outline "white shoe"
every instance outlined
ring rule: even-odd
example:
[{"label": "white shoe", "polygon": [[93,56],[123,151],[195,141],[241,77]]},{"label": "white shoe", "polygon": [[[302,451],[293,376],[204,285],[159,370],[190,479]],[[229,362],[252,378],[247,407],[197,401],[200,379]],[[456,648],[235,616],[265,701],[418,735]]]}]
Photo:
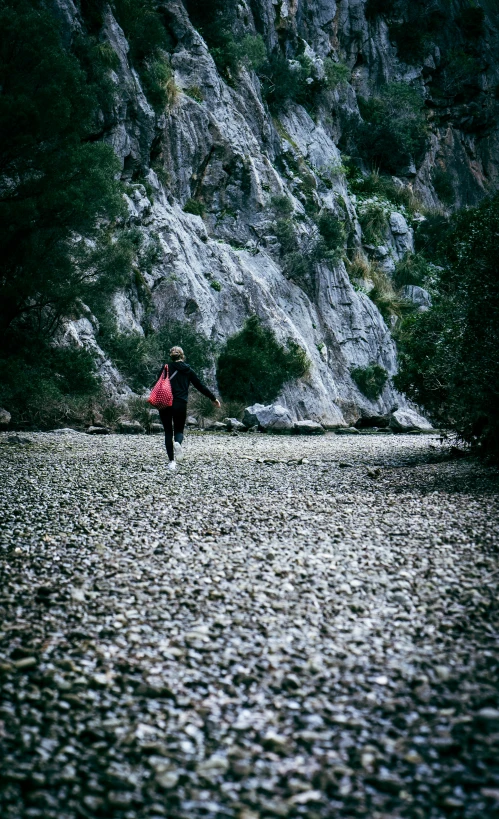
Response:
[{"label": "white shoe", "polygon": [[174,448],[175,460],[179,463],[183,460],[184,456],[184,453],[181,444],[175,441],[174,444]]},{"label": "white shoe", "polygon": [[170,471],[175,471],[176,469],[176,462],[174,461],[169,461],[167,465],[167,469]]}]

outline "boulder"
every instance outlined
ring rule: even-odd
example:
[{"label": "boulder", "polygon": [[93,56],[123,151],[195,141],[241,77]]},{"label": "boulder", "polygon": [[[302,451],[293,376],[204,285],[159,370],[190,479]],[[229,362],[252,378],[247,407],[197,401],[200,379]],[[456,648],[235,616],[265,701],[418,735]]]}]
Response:
[{"label": "boulder", "polygon": [[336,430],[336,434],[341,435],[354,435],[359,434],[359,430],[354,427],[348,427],[346,428],[340,428]]},{"label": "boulder", "polygon": [[274,404],[266,406],[259,404],[254,404],[253,406],[246,408],[243,420],[244,426],[249,428],[256,425],[262,430],[280,432],[293,430],[294,422],[288,409],[278,404]]},{"label": "boulder", "polygon": [[145,431],[142,425],[138,421],[134,420],[123,420],[119,422],[119,429],[120,433],[129,434],[141,434]]},{"label": "boulder", "polygon": [[310,420],[306,419],[299,421],[295,422],[293,429],[295,433],[300,434],[313,435],[324,434],[325,431],[321,424],[317,422]]},{"label": "boulder", "polygon": [[151,434],[152,433],[162,433],[164,430],[163,426],[161,423],[153,422],[150,427]]},{"label": "boulder", "polygon": [[407,432],[412,430],[431,431],[432,429],[430,422],[413,410],[409,409],[396,409],[391,415],[389,425],[391,429],[396,432]]},{"label": "boulder", "polygon": [[103,435],[110,434],[110,430],[109,429],[105,427],[95,426],[89,426],[86,431],[88,434],[99,435]]},{"label": "boulder", "polygon": [[7,427],[10,423],[11,419],[11,415],[6,409],[2,408],[0,408],[0,429],[3,429]]},{"label": "boulder", "polygon": [[198,419],[193,416],[188,416],[186,420],[186,426],[189,427],[197,427],[199,424]]},{"label": "boulder", "polygon": [[217,421],[209,420],[204,420],[204,429],[207,431],[227,431],[227,424]]},{"label": "boulder", "polygon": [[237,419],[233,418],[225,418],[224,421],[229,431],[245,431],[247,428],[242,422]]}]

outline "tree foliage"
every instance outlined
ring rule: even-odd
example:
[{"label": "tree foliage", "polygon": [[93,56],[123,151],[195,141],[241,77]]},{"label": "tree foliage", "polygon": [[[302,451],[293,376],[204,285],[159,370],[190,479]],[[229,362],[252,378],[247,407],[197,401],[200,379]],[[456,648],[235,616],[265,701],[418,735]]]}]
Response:
[{"label": "tree foliage", "polygon": [[287,347],[280,345],[271,329],[263,327],[257,316],[251,316],[240,332],[229,338],[219,356],[217,364],[217,380],[221,395],[226,400],[233,400],[248,403],[259,402],[268,403],[275,399],[287,381],[302,377],[308,371],[310,364],[305,353],[295,342],[289,341]]},{"label": "tree foliage", "polygon": [[[0,279],[0,337],[2,357],[29,358],[33,350],[45,350],[58,331],[63,317],[79,315],[81,302],[97,295],[104,299],[124,278],[130,265],[130,252],[126,244],[114,241],[110,233],[111,223],[125,212],[120,183],[115,180],[120,166],[111,147],[96,140],[102,127],[103,106],[109,101],[108,54],[90,39],[84,43],[77,38],[67,46],[57,19],[35,0],[4,0],[0,5],[0,208],[0,245],[2,256],[2,273]],[[38,374],[38,382],[48,370],[45,366]],[[57,356],[50,354],[47,361],[56,362]],[[5,378],[12,368],[4,367]]]},{"label": "tree foliage", "polygon": [[452,427],[463,439],[495,459],[499,459],[499,415],[497,410],[499,399],[499,280],[497,261],[497,245],[499,238],[499,195],[477,207],[461,211],[452,218],[449,229],[439,246],[439,260],[442,266],[435,269],[433,306],[429,311],[408,317],[401,327],[401,369],[396,379],[396,386],[426,408],[438,422]]},{"label": "tree foliage", "polygon": [[350,373],[352,378],[362,393],[371,400],[377,400],[382,392],[388,379],[388,372],[380,365],[375,363],[365,367],[357,367],[352,369]]},{"label": "tree foliage", "polygon": [[181,346],[184,350],[187,361],[196,372],[202,373],[213,365],[215,349],[212,342],[185,322],[177,321],[169,321],[161,328],[144,335],[138,332],[120,333],[110,319],[102,328],[98,339],[100,344],[123,375],[131,388],[139,393],[151,386],[159,369],[169,358],[169,351],[172,346]]}]

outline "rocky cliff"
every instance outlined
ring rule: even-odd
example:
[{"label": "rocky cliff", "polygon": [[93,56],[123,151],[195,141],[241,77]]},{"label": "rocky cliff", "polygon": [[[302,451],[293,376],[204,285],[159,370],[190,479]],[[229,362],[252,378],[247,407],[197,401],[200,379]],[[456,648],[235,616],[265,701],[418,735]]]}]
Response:
[{"label": "rocky cliff", "polygon": [[[367,0],[256,0],[227,3],[229,28],[236,43],[247,37],[263,39],[268,54],[280,54],[292,71],[307,67],[310,97],[329,69],[338,77],[313,104],[301,97],[270,108],[262,89],[266,78],[247,61],[223,72],[185,5],[178,0],[157,3],[171,45],[167,59],[172,71],[170,102],[159,111],[151,106],[131,57],[129,44],[111,6],[105,6],[97,37],[111,46],[117,56],[111,72],[116,92],[114,110],[103,113],[102,136],[120,157],[128,191],[129,218],[155,250],[152,264],[141,270],[141,288],[134,283],[116,295],[114,304],[119,330],[143,332],[146,322],[157,328],[174,319],[186,321],[216,343],[239,331],[250,314],[256,313],[283,343],[292,338],[306,351],[312,365],[305,379],[289,383],[280,399],[299,418],[309,417],[331,426],[354,422],[361,412],[375,416],[405,402],[388,381],[379,399],[372,401],[362,394],[350,374],[352,369],[378,363],[392,376],[398,364],[392,334],[366,287],[353,286],[341,254],[313,254],[318,214],[327,213],[343,222],[349,259],[375,257],[387,274],[413,247],[413,219],[423,219],[417,209],[384,198],[382,239],[370,240],[359,212],[367,201],[351,191],[342,154],[355,154],[355,130],[366,124],[366,106],[387,88],[405,85],[422,93],[427,124],[424,145],[392,178],[393,189],[417,197],[420,208],[450,208],[475,203],[498,184],[498,130],[496,113],[498,76],[494,3],[483,3],[484,12],[473,18],[479,33],[466,30],[466,4],[436,0],[421,5],[424,27],[408,1],[395,3]],[[68,323],[67,333],[97,350],[110,390],[127,391],[118,371],[99,349],[95,320],[89,315]],[[275,205],[288,199],[298,251],[310,263],[299,278],[289,267],[276,226],[279,218]],[[84,8],[68,0],[58,0],[58,10],[70,33],[88,30]],[[358,166],[367,174],[370,165],[361,151]]]}]

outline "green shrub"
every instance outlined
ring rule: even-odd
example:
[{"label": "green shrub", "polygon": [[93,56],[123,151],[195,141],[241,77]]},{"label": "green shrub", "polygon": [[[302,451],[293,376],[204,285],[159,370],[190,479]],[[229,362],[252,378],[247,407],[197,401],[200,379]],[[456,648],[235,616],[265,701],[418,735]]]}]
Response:
[{"label": "green shrub", "polygon": [[349,82],[351,77],[351,71],[347,65],[341,62],[335,62],[329,58],[324,59],[324,70],[325,74],[324,87],[327,89],[334,89]]},{"label": "green shrub", "polygon": [[157,416],[154,414],[154,410],[148,402],[147,399],[139,396],[133,396],[127,400],[127,413],[131,420],[138,421],[147,433],[150,433],[152,424]]},{"label": "green shrub", "polygon": [[221,416],[221,412],[212,402],[208,397],[192,389],[189,394],[188,407],[188,413],[194,415],[199,421],[199,418],[208,419],[219,419]]},{"label": "green shrub", "polygon": [[177,345],[183,348],[188,362],[194,370],[202,372],[213,364],[214,348],[211,342],[187,324],[177,321],[170,321],[157,331],[151,331],[147,336],[137,332],[119,333],[111,321],[107,326],[101,326],[101,333],[98,340],[100,344],[123,375],[131,389],[140,393],[146,388],[151,387],[162,364],[167,363],[170,348]]},{"label": "green shrub", "polygon": [[375,202],[368,202],[359,212],[359,222],[361,226],[363,234],[363,239],[366,244],[382,244],[384,240],[384,236],[388,226],[387,216],[382,205]]},{"label": "green shrub", "polygon": [[308,293],[312,282],[314,271],[314,264],[315,258],[309,254],[300,251],[296,251],[288,254],[285,258],[284,270],[287,276]]},{"label": "green shrub", "polygon": [[204,204],[198,200],[191,198],[188,199],[183,208],[184,212],[191,214],[200,216],[204,219],[206,209]]},{"label": "green shrub", "polygon": [[388,373],[383,367],[376,363],[365,367],[358,367],[354,368],[349,372],[352,378],[362,393],[368,398],[373,401],[378,399],[382,393],[388,378]]},{"label": "green shrub", "polygon": [[324,210],[320,215],[317,223],[320,235],[324,243],[326,252],[336,252],[343,248],[345,242],[346,236],[344,225],[341,219],[335,215]]},{"label": "green shrub", "polygon": [[374,265],[371,266],[370,279],[374,285],[368,294],[369,298],[376,306],[386,323],[390,326],[394,318],[401,318],[410,309],[408,304],[396,293],[390,278],[386,273]]},{"label": "green shrub", "polygon": [[173,71],[166,55],[158,55],[146,61],[143,68],[142,75],[142,79],[145,93],[155,110],[160,113],[168,106],[172,105],[175,101],[177,94],[177,89],[175,85]]},{"label": "green shrub", "polygon": [[237,401],[230,400],[222,402],[221,417],[226,418],[234,418],[241,421],[243,417],[245,409],[245,404],[241,401]]},{"label": "green shrub", "polygon": [[287,381],[302,377],[308,370],[310,365],[305,353],[295,342],[288,342],[287,348],[280,345],[270,329],[264,328],[256,316],[252,316],[247,320],[243,329],[238,333],[228,339],[218,359],[217,366],[217,380],[222,397],[226,400],[234,400],[249,403],[260,402],[266,404],[275,399]]},{"label": "green shrub", "polygon": [[113,5],[116,18],[123,30],[129,45],[129,58],[138,72],[146,94],[154,108],[159,112],[174,101],[176,92],[171,68],[167,59],[166,52],[173,50],[174,44],[162,21],[161,14],[153,0],[114,0]]},{"label": "green shrub", "polygon": [[396,205],[400,205],[406,208],[409,213],[414,213],[420,207],[420,203],[410,188],[398,184],[393,180],[391,176],[381,175],[378,170],[374,170],[365,176],[356,176],[350,183],[350,189],[357,194],[369,196],[378,196],[383,198]]},{"label": "green shrub", "polygon": [[434,78],[432,89],[432,94],[435,98],[439,96],[449,100],[453,99],[462,102],[468,102],[478,95],[481,89],[480,83],[481,69],[480,61],[473,55],[462,49],[452,49],[447,52]]},{"label": "green shrub", "polygon": [[350,278],[356,286],[359,281],[368,280],[372,280],[372,275],[373,265],[365,255],[359,251],[356,251],[352,259],[346,262],[346,267]]},{"label": "green shrub", "polygon": [[291,219],[278,219],[275,226],[275,233],[281,247],[281,251],[283,255],[294,252],[298,250],[298,241],[296,236],[294,224]]},{"label": "green shrub", "polygon": [[435,271],[432,308],[426,312],[413,315],[403,321],[400,333],[400,371],[395,380],[396,386],[426,408],[436,422],[454,429],[464,441],[468,442],[484,455],[499,461],[499,356],[499,279],[497,275],[497,236],[499,232],[499,195],[474,208],[462,211],[451,217],[450,228],[440,243],[439,256],[440,266]]},{"label": "green shrub", "polygon": [[431,179],[435,192],[440,200],[446,205],[450,206],[454,204],[455,200],[455,192],[453,187],[451,174],[446,170],[438,166],[433,169],[431,176]]},{"label": "green shrub", "polygon": [[450,224],[449,217],[443,212],[439,210],[425,211],[425,219],[417,224],[414,235],[416,252],[423,255],[428,261],[432,261],[436,264],[440,264],[440,246],[448,234],[450,229]]},{"label": "green shrub", "polygon": [[204,101],[204,96],[202,90],[197,86],[191,86],[184,89],[184,93],[200,103]]},{"label": "green shrub", "polygon": [[427,127],[424,111],[424,103],[419,91],[404,83],[390,83],[385,86],[379,95],[366,100],[359,99],[359,105],[364,122],[360,126],[356,135],[358,150],[363,159],[371,165],[377,166],[391,173],[403,173],[412,160],[418,161],[424,153],[427,137]]},{"label": "green shrub", "polygon": [[277,195],[271,197],[271,206],[274,211],[276,215],[283,218],[288,217],[292,214],[294,209],[293,204],[289,197],[285,195]]},{"label": "green shrub", "polygon": [[18,335],[11,348],[4,349],[0,358],[0,404],[11,412],[14,425],[23,424],[45,428],[76,421],[83,423],[89,412],[91,402],[99,393],[101,386],[97,375],[94,357],[84,349],[73,346],[55,347],[47,343],[46,338]]},{"label": "green shrub", "polygon": [[424,286],[432,276],[433,268],[422,255],[415,253],[407,252],[402,259],[397,262],[395,268],[393,275],[393,281],[398,288],[409,285]]},{"label": "green shrub", "polygon": [[267,53],[264,41],[261,35],[252,35],[248,34],[243,37],[238,46],[238,62],[246,67],[257,71],[262,68],[267,59]]},{"label": "green shrub", "polygon": [[309,109],[314,109],[317,97],[325,88],[325,80],[319,80],[314,66],[311,60],[300,54],[292,63],[279,51],[275,51],[264,64],[259,73],[264,97],[272,111],[278,112],[284,108],[289,101],[294,101]]},{"label": "green shrub", "polygon": [[211,288],[215,290],[216,292],[220,292],[222,288],[221,283],[216,280],[212,280],[210,283]]}]

